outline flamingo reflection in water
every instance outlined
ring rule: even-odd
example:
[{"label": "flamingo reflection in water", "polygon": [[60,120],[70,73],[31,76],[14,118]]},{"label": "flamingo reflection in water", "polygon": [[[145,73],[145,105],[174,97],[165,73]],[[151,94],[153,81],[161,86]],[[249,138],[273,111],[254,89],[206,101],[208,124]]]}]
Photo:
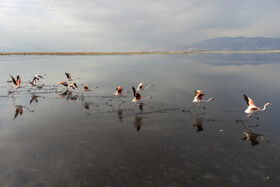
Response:
[{"label": "flamingo reflection in water", "polygon": [[140,131],[140,130],[142,126],[142,117],[140,117],[136,115],[134,117],[134,127],[136,127],[136,130],[139,131]]},{"label": "flamingo reflection in water", "polygon": [[241,122],[241,123],[244,127],[247,130],[242,132],[246,135],[245,137],[240,140],[244,141],[245,140],[250,141],[252,146],[258,145],[260,142],[258,141],[258,137],[262,137],[261,138],[264,143],[269,143],[270,141],[271,140],[266,140],[262,134],[259,134],[252,132],[251,128],[255,128],[258,127],[258,124],[254,126],[249,126],[245,125],[243,121],[242,120],[238,120],[235,122]]},{"label": "flamingo reflection in water", "polygon": [[68,101],[69,100],[73,101],[73,102],[77,100],[78,95],[77,94],[73,96],[72,91],[66,90],[64,92],[60,92],[59,94],[63,100],[64,98]]},{"label": "flamingo reflection in water", "polygon": [[46,98],[42,96],[38,96],[33,94],[30,101],[30,105],[34,100],[37,104],[38,103],[38,99],[39,97],[44,98]]},{"label": "flamingo reflection in water", "polygon": [[125,103],[123,102],[118,105],[118,109],[115,109],[113,105],[108,103],[105,104],[109,106],[112,108],[112,112],[111,110],[110,112],[116,113],[118,117],[118,119],[120,123],[123,122],[123,117],[124,119],[123,115],[124,109],[121,109],[121,105],[122,105]]},{"label": "flamingo reflection in water", "polygon": [[193,115],[192,112],[189,112],[189,113],[193,120],[193,126],[197,128],[197,131],[195,132],[200,132],[204,130],[203,125],[204,118],[203,118],[206,113],[207,112],[204,112],[200,114]]},{"label": "flamingo reflection in water", "polygon": [[184,110],[182,111],[184,112],[188,112],[193,120],[192,125],[193,123],[193,126],[197,128],[197,131],[195,132],[200,132],[204,130],[203,124],[205,121],[210,122],[217,121],[214,119],[205,119],[205,117],[204,117],[206,113],[205,111],[202,113],[193,114],[191,111],[187,110],[188,111]]},{"label": "flamingo reflection in water", "polygon": [[89,110],[91,105],[98,107],[100,105],[93,103],[95,102],[90,102],[85,100],[86,97],[82,95],[81,98],[82,102],[82,106],[83,105],[85,109]]},{"label": "flamingo reflection in water", "polygon": [[12,96],[13,101],[13,105],[16,109],[15,114],[13,120],[15,120],[19,114],[22,115],[23,113],[23,108],[25,108],[30,112],[34,112],[34,110],[30,110],[27,106],[19,105],[16,104],[16,100],[14,96]]}]

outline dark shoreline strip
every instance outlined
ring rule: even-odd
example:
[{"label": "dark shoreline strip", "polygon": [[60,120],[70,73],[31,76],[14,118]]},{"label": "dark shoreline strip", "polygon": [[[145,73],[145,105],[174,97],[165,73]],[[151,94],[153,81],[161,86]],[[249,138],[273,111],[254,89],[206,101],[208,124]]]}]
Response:
[{"label": "dark shoreline strip", "polygon": [[240,53],[280,53],[280,50],[269,50],[267,51],[164,51],[144,52],[0,52],[0,55],[133,55],[152,54],[221,54]]}]

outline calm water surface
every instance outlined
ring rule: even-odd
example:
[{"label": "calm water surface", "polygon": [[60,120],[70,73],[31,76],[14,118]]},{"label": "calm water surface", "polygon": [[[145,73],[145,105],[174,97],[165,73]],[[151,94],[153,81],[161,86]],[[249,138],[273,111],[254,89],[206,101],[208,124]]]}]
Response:
[{"label": "calm water surface", "polygon": [[[197,186],[224,185],[235,186],[239,185],[262,186],[266,185],[277,186],[280,182],[280,140],[279,136],[280,128],[279,73],[280,67],[279,54],[197,55],[176,55],[63,56],[0,56],[0,79],[1,83],[0,94],[0,186],[131,186],[172,186]],[[21,75],[23,83],[32,79],[35,74],[47,74],[40,84],[46,85],[38,91],[29,87],[18,89],[13,93],[7,94],[12,85],[5,82],[10,79],[9,74]],[[248,94],[260,108],[268,101],[274,104],[265,111],[256,115],[261,119],[247,119],[242,122],[236,122],[245,116],[244,111],[247,107],[242,94]],[[141,81],[146,85],[152,83],[153,87],[141,92],[142,97],[153,96],[153,98],[144,102],[143,110],[133,106],[132,86],[137,87]],[[194,108],[190,112],[182,112],[191,105],[196,88],[206,93],[205,98],[214,97],[215,101],[204,104],[207,110]],[[70,72],[73,78],[79,78],[76,82],[80,87],[65,95],[58,83],[66,80],[65,72]],[[130,92],[127,97],[116,98],[108,102],[119,85]],[[100,86],[94,91],[85,93],[83,98],[80,93],[82,88],[81,84],[87,84],[91,87]],[[249,133],[257,139],[246,140],[244,132]],[[37,101],[30,101],[37,96]],[[22,112],[17,108],[21,106]]]}]

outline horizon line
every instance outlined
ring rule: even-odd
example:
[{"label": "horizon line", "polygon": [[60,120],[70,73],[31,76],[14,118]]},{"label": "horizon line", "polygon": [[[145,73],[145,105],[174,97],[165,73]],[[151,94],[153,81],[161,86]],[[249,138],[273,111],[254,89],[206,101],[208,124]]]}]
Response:
[{"label": "horizon line", "polygon": [[0,52],[1,57],[2,56],[13,55],[131,55],[150,54],[214,54],[225,53],[223,54],[230,53],[280,53],[280,50],[264,50],[262,51],[152,51],[132,52]]}]

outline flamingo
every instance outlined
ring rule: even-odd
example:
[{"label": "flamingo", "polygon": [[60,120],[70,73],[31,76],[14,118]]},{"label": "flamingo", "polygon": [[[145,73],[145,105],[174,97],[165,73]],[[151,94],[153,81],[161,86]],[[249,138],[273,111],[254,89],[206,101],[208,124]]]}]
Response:
[{"label": "flamingo", "polygon": [[17,75],[17,79],[16,79],[11,75],[9,74],[12,79],[12,80],[14,84],[13,88],[18,89],[16,88],[20,88],[21,79],[19,75]]},{"label": "flamingo", "polygon": [[66,87],[67,87],[67,89],[71,87],[72,88],[74,89],[79,87],[77,85],[76,83],[72,83],[68,84],[69,83],[63,81],[58,84],[60,84]]},{"label": "flamingo", "polygon": [[150,84],[144,88],[143,85],[142,81],[138,86],[137,90],[136,88],[137,91],[144,90],[145,90],[150,87],[154,85]]},{"label": "flamingo", "polygon": [[38,80],[35,75],[33,79],[31,82],[29,82],[31,85],[31,87],[36,86],[36,81]]},{"label": "flamingo", "polygon": [[[42,79],[44,79],[43,76],[42,76],[38,74],[35,75],[35,76],[37,80]],[[44,74],[45,77],[47,74]]]},{"label": "flamingo", "polygon": [[73,83],[69,84],[69,87],[74,88],[72,89],[78,88],[78,87],[76,83]]},{"label": "flamingo", "polygon": [[105,103],[108,104],[108,102],[113,100],[114,96],[118,96],[119,100],[123,102],[124,104],[125,102],[126,101],[122,101],[120,98],[120,96],[126,96],[127,94],[128,92],[129,94],[129,91],[125,91],[125,93],[123,93],[123,89],[122,86],[118,86],[116,89],[116,92],[114,93],[112,98]]},{"label": "flamingo", "polygon": [[67,78],[68,81],[71,81],[79,79],[80,78],[72,79],[72,78],[70,73],[65,72],[65,74]]},{"label": "flamingo", "polygon": [[258,117],[254,117],[250,116],[255,112],[259,111],[263,111],[266,110],[266,106],[272,106],[272,103],[266,103],[263,108],[264,109],[262,109],[258,107],[254,104],[253,100],[246,95],[244,93],[244,96],[243,94],[244,98],[247,103],[248,107],[245,111],[245,113],[249,114],[245,116],[244,119],[247,118],[251,117],[252,118],[256,118],[258,121],[259,119]]},{"label": "flamingo", "polygon": [[71,76],[71,74],[70,73],[66,73],[65,71],[66,78],[67,76],[68,81],[72,81]]},{"label": "flamingo", "polygon": [[136,91],[134,87],[132,87],[134,95],[134,99],[131,101],[135,103],[135,104],[139,104],[136,102],[140,102],[141,104],[141,102],[146,100],[152,98],[152,96],[149,96],[144,99],[141,100],[142,96]]},{"label": "flamingo", "polygon": [[[84,92],[93,91],[96,89],[100,88],[97,86],[91,89],[89,89],[89,85],[84,85],[84,86],[81,92],[83,96],[83,94]],[[81,85],[83,85],[82,83]]]},{"label": "flamingo", "polygon": [[142,96],[136,91],[134,87],[132,87],[134,95],[134,97],[132,101],[133,103],[134,101],[134,106],[129,110],[133,110],[133,108],[137,105],[142,112],[143,108],[143,104],[144,105],[142,101],[144,101],[148,99],[152,98],[152,96],[149,96],[144,99],[142,99]]},{"label": "flamingo", "polygon": [[58,84],[60,84],[68,88],[68,83],[63,81]]},{"label": "flamingo", "polygon": [[200,102],[208,102],[212,100],[214,101],[214,98],[210,98],[207,100],[203,100],[203,98],[205,94],[203,94],[201,90],[195,90],[195,92],[194,90],[195,94],[194,101],[193,99],[194,104],[192,104],[188,110],[189,111],[193,106],[197,104],[198,109],[199,108],[202,108],[207,109],[204,107],[200,107]]},{"label": "flamingo", "polygon": [[116,92],[113,94],[116,96],[126,96],[127,93],[129,93],[129,91],[126,91],[124,94],[122,93],[123,89],[121,86],[119,86],[116,88]]}]

